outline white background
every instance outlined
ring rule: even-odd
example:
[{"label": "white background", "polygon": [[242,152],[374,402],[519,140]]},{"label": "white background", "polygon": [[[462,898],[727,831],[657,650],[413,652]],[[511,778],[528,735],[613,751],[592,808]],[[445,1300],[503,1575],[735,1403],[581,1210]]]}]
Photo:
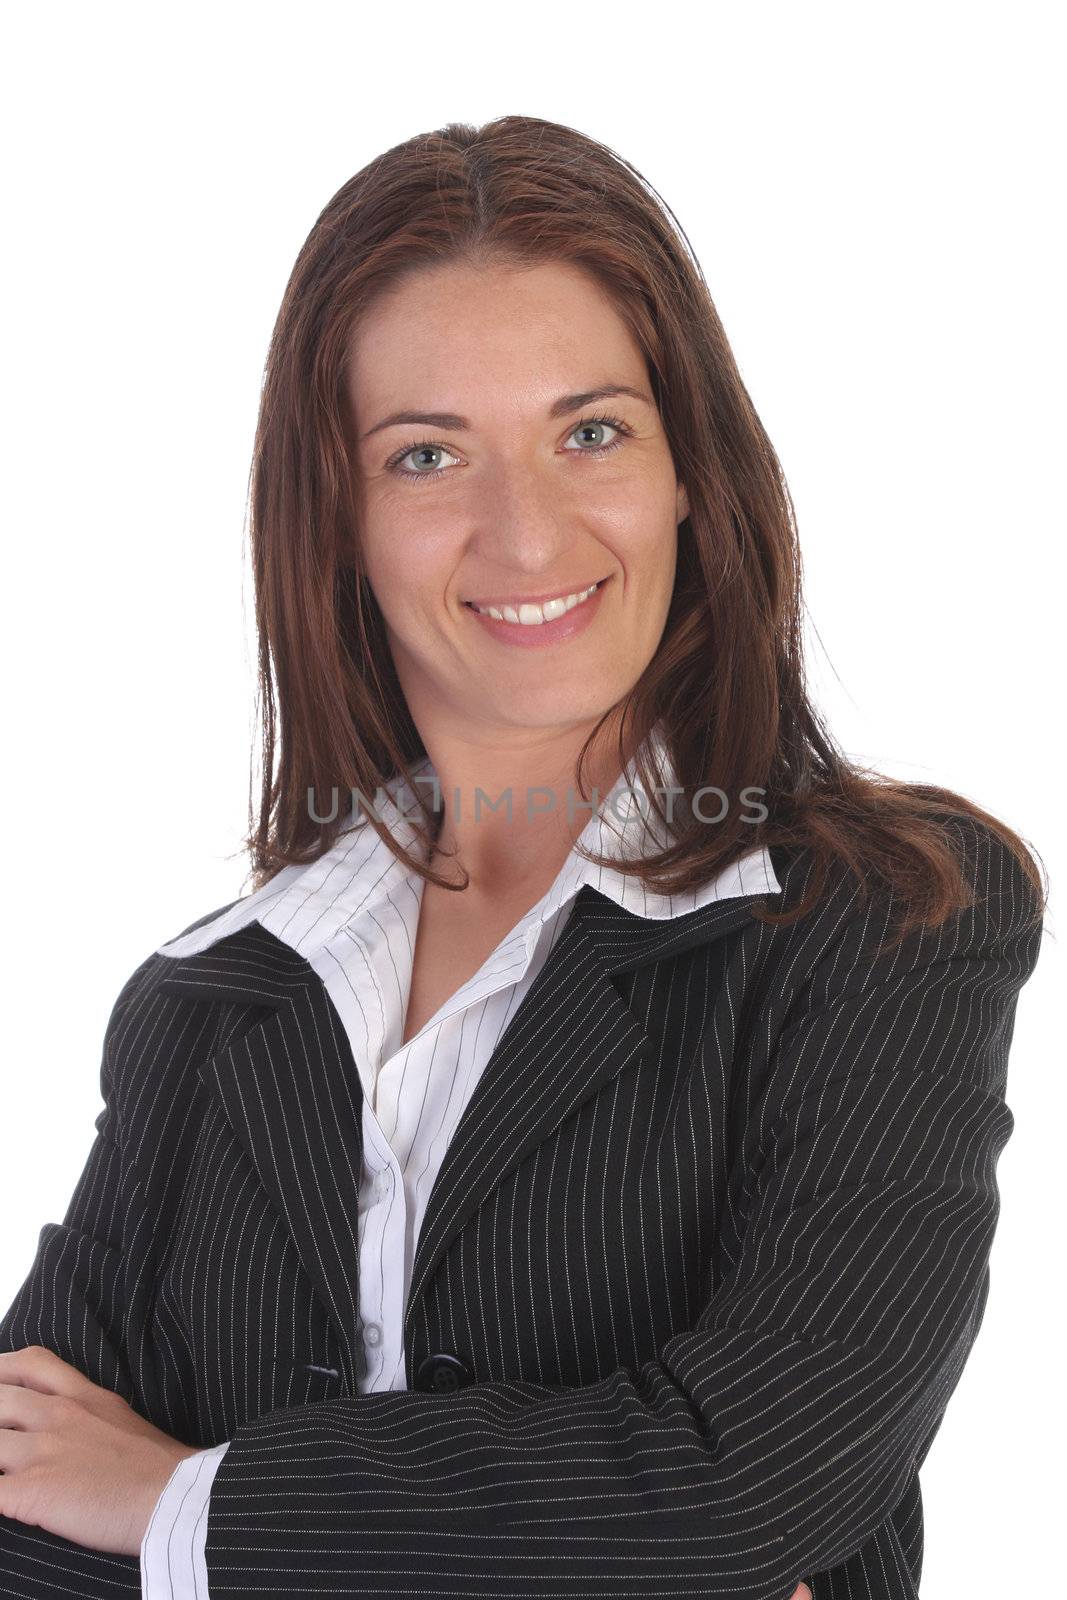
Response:
[{"label": "white background", "polygon": [[252,584],[244,565],[244,504],[263,358],[285,280],[319,209],[371,157],[417,132],[516,111],[568,123],[608,144],[640,168],[678,214],[700,259],[755,404],[781,457],[796,503],[805,558],[813,688],[849,754],[888,773],[955,788],[1006,820],[1039,849],[1054,890],[1042,960],[1019,1005],[1008,1086],[1017,1126],[997,1168],[1003,1196],[986,1321],[922,1475],[927,1539],[923,1594],[931,1600],[1049,1592],[1062,1575],[1062,1328],[1064,1056],[1055,888],[1063,865],[1063,380],[1062,125],[1054,115],[1065,65],[1051,6],[900,4],[645,9],[500,7],[52,6],[9,20],[4,106],[3,419],[4,625],[0,633],[8,778],[0,794],[5,859],[0,1311],[29,1271],[41,1225],[61,1218],[93,1137],[102,1031],[119,986],[152,948],[241,892],[253,709]]}]

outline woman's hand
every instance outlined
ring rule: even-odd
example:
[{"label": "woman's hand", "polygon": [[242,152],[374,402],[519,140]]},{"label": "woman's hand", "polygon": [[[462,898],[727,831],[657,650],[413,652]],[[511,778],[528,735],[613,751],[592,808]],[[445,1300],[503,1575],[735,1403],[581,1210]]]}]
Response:
[{"label": "woman's hand", "polygon": [[137,1414],[120,1395],[99,1386],[47,1348],[32,1346],[0,1354],[0,1515],[44,1529],[87,1549],[137,1557],[153,1508],[179,1461],[198,1452],[165,1434]]},{"label": "woman's hand", "polygon": [[809,1587],[803,1582],[801,1582],[790,1597],[790,1600],[812,1600],[812,1593]]}]

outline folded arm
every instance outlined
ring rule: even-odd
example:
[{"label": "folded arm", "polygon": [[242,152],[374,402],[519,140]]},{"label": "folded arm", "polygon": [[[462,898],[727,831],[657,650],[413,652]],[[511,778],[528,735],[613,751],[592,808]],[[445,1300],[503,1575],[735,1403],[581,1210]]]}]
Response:
[{"label": "folded arm", "polygon": [[[145,1217],[138,1205],[139,1185],[127,1169],[117,1125],[112,1053],[128,1001],[139,983],[143,966],[130,977],[116,1001],[105,1032],[100,1078],[104,1106],[95,1120],[96,1137],[61,1224],[48,1223],[40,1231],[37,1253],[29,1274],[0,1323],[0,1352],[38,1344],[52,1350],[96,1384],[120,1393],[144,1415],[154,1386],[141,1341],[151,1282],[129,1283],[126,1269],[132,1233],[138,1234],[135,1259],[148,1260]],[[141,1594],[138,1559],[92,1551],[41,1528],[0,1515],[0,1595],[106,1597]]]}]

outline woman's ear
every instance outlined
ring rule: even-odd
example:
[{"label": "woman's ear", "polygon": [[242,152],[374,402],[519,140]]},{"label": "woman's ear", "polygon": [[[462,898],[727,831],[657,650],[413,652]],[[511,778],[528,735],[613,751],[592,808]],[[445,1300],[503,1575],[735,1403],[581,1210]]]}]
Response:
[{"label": "woman's ear", "polygon": [[687,493],[685,487],[679,482],[676,500],[676,523],[681,524],[679,523],[689,516],[690,511]]}]

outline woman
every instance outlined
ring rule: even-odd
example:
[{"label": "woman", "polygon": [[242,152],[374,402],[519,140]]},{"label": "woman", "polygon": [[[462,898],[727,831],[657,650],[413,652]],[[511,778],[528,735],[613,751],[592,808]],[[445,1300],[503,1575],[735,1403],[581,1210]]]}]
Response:
[{"label": "woman", "polygon": [[201,919],[148,955],[120,991],[105,1036],[98,1136],[62,1227],[51,1227],[0,1332],[0,1570],[5,1594],[513,1594],[915,1597],[924,1535],[918,1474],[982,1321],[997,1208],[995,1161],[1012,1128],[1004,1082],[1017,996],[1038,959],[1044,898],[1035,860],[1012,830],[959,795],[855,770],[832,742],[804,692],[799,559],[788,493],[698,269],[662,205],[629,164],[574,130],[530,117],[418,136],[372,162],[331,199],[299,254],[270,346],[256,446],[251,503],[265,753],[250,895]]}]

